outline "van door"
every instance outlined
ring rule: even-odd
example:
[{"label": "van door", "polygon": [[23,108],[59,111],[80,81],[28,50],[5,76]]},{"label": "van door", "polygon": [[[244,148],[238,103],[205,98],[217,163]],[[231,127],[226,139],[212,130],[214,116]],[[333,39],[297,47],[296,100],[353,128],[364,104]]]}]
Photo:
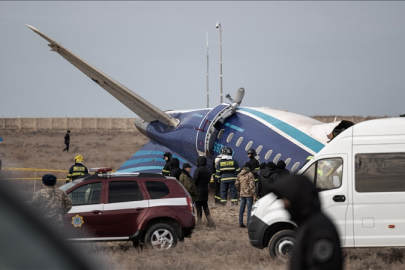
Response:
[{"label": "van door", "polygon": [[354,232],[355,247],[392,246],[405,246],[405,144],[385,144],[383,145],[353,145],[355,163],[354,178],[353,202]]},{"label": "van door", "polygon": [[332,157],[323,157],[312,164],[303,174],[303,175],[308,177],[310,180],[314,182],[319,192],[319,196],[321,203],[322,210],[333,222],[339,234],[342,247],[346,244],[346,217],[349,203],[348,192],[348,188],[347,169],[343,170],[345,166],[347,166],[347,154],[339,154]]}]

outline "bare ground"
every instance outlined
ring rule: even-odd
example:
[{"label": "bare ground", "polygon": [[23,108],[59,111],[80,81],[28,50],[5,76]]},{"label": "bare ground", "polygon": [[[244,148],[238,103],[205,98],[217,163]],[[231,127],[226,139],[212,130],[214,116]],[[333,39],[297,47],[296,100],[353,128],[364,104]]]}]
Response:
[{"label": "bare ground", "polygon": [[[215,228],[207,228],[205,218],[202,225],[198,227],[192,237],[179,244],[175,249],[165,252],[134,248],[131,242],[121,242],[76,244],[77,248],[81,248],[87,254],[102,262],[102,266],[107,269],[259,269],[287,269],[287,264],[280,261],[274,261],[270,259],[267,249],[260,250],[251,246],[248,239],[247,230],[238,227],[238,208],[230,206],[216,208],[211,197],[209,203],[213,218],[216,224]],[[110,166],[115,170],[145,144],[148,140],[141,134],[137,132],[117,131],[90,131],[72,132],[70,153],[62,152],[65,132],[55,131],[6,131],[0,135],[4,139],[4,143],[0,145],[0,158],[3,163],[3,167],[48,169],[67,170],[73,163],[73,158],[79,154],[83,155],[85,164],[89,167]],[[403,269],[404,249],[394,248],[377,248],[373,249],[350,249],[344,250],[344,261],[345,269]],[[22,196],[22,200],[29,200],[34,192],[34,182],[36,191],[42,187],[41,180],[19,180],[15,179],[8,182],[11,187],[18,191]],[[40,177],[47,172],[2,171],[3,176],[10,178]],[[60,179],[64,179],[67,173],[54,173]],[[59,181],[58,185],[62,185],[65,181]]]}]

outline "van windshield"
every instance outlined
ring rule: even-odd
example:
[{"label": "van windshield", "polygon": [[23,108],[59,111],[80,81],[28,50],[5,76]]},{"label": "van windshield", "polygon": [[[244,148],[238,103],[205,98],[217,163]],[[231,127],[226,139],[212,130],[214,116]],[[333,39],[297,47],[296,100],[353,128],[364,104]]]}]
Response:
[{"label": "van windshield", "polygon": [[328,190],[338,188],[342,185],[342,178],[343,160],[340,158],[331,158],[329,159],[325,159],[319,160],[312,164],[303,174],[303,175],[307,177],[311,182],[316,183],[316,188],[319,190]]}]

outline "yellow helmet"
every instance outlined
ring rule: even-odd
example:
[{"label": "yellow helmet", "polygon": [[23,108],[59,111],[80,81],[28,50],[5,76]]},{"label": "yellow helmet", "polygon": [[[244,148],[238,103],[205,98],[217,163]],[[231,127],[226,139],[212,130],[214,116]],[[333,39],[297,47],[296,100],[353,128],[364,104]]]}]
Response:
[{"label": "yellow helmet", "polygon": [[80,155],[78,155],[74,158],[75,162],[83,162],[83,157]]}]

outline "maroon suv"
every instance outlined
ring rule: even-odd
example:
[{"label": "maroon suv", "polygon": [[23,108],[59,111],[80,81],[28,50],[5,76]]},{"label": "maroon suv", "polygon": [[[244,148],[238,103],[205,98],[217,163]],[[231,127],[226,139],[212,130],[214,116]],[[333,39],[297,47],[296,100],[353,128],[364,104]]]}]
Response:
[{"label": "maroon suv", "polygon": [[164,176],[159,174],[141,173],[100,173],[84,176],[59,188],[66,192],[73,203],[73,207],[64,217],[64,231],[69,240],[80,241],[133,241],[136,245],[141,244],[150,245],[156,249],[168,249],[176,245],[178,241],[190,236],[195,226],[195,218],[193,213],[191,197],[181,184],[174,178]]}]

